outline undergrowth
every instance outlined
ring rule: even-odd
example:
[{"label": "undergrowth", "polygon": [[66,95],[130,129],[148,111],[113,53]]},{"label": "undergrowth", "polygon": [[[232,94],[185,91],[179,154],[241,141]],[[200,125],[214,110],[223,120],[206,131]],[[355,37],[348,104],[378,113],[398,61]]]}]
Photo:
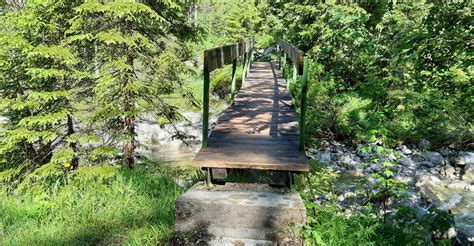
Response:
[{"label": "undergrowth", "polygon": [[[174,208],[176,198],[187,189],[189,185],[178,186],[177,179],[188,180],[193,177],[192,171],[163,167],[155,163],[150,163],[137,167],[134,171],[114,166],[105,166],[83,167],[75,171],[68,171],[52,166],[41,168],[30,174],[14,189],[7,189],[10,184],[2,183],[0,194],[0,245],[63,245],[106,244],[133,244],[137,245],[150,244],[156,245],[170,237],[173,232],[175,215]],[[57,174],[55,178],[48,178],[52,173]],[[3,171],[0,176],[7,174]],[[41,169],[48,170],[42,173]],[[55,168],[55,172],[50,171]]]},{"label": "undergrowth", "polygon": [[[343,206],[337,195],[336,186],[339,181],[340,173],[336,172],[332,167],[323,165],[315,161],[311,161],[309,173],[297,179],[296,189],[300,191],[307,211],[307,222],[305,226],[303,235],[307,245],[432,245],[449,245],[452,241],[434,236],[433,232],[444,232],[449,229],[451,217],[445,212],[434,209],[431,209],[421,216],[413,209],[406,206],[393,204],[389,211],[377,209],[377,203],[373,200],[379,196],[375,193],[365,197],[363,191],[358,189],[355,193],[362,199],[354,199],[348,208],[347,204]],[[390,192],[397,192],[393,188]]]}]

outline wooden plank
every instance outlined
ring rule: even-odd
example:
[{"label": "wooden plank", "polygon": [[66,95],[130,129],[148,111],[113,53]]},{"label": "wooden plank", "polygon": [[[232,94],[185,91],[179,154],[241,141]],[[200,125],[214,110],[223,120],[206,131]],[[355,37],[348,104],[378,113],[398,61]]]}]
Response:
[{"label": "wooden plank", "polygon": [[268,141],[260,140],[257,142],[254,140],[242,138],[240,139],[230,139],[215,137],[214,137],[209,140],[209,144],[215,146],[213,145],[226,146],[238,146],[242,145],[253,146],[265,146],[269,148],[289,148],[294,149],[294,147],[298,145],[298,141],[276,141],[278,142],[272,141]]},{"label": "wooden plank", "polygon": [[287,136],[283,136],[261,135],[251,135],[235,133],[221,133],[218,131],[213,130],[211,134],[212,135],[212,139],[216,139],[239,140],[244,140],[242,139],[258,142],[258,143],[268,141],[272,142],[285,141],[293,141],[297,142],[299,141],[299,137]]},{"label": "wooden plank", "polygon": [[251,158],[241,159],[235,159],[234,157],[218,156],[215,157],[207,155],[204,159],[198,156],[193,160],[193,166],[199,167],[222,168],[228,168],[251,169],[267,170],[288,171],[296,171],[305,172],[310,170],[307,164],[303,159],[298,162],[283,159],[277,160],[268,161],[260,159]]},{"label": "wooden plank", "polygon": [[[249,76],[234,100],[234,105],[224,111],[210,135],[207,148],[202,148],[193,160],[193,165],[197,167],[218,168],[244,168],[287,171],[308,171],[308,161],[304,152],[298,151],[299,143],[299,125],[295,110],[288,102],[291,102],[291,95],[287,89],[285,79],[274,78],[275,73],[269,63],[253,63]],[[244,42],[243,47],[245,52],[247,44]],[[235,52],[239,49],[236,44]]]},{"label": "wooden plank", "polygon": [[207,66],[209,73],[216,69],[222,68],[224,66],[232,63],[235,59],[239,58],[251,50],[254,46],[254,40],[248,40],[241,42],[217,47],[210,49],[204,51],[204,66]]}]

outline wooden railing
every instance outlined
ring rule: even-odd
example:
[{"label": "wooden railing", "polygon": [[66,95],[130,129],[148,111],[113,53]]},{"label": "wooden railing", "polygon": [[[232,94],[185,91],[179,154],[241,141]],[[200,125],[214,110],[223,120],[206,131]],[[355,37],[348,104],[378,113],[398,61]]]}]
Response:
[{"label": "wooden railing", "polygon": [[[300,118],[299,147],[300,151],[304,151],[305,137],[305,120],[307,100],[307,91],[308,69],[308,61],[303,52],[293,45],[281,39],[277,39],[277,48],[279,68],[280,70],[282,66],[282,52],[283,54],[283,67],[285,67],[287,59],[291,60],[293,67],[293,81],[297,83],[300,82],[302,87],[301,95],[300,112]],[[301,78],[297,79],[299,75]]]},{"label": "wooden railing", "polygon": [[232,78],[231,93],[232,101],[233,103],[236,91],[236,79],[237,59],[243,56],[243,61],[242,84],[243,84],[250,69],[250,65],[253,59],[254,39],[250,39],[250,40],[214,48],[210,49],[204,51],[204,81],[203,104],[203,126],[202,147],[208,147],[209,127],[209,98],[210,76],[211,72],[224,66],[232,63]]}]

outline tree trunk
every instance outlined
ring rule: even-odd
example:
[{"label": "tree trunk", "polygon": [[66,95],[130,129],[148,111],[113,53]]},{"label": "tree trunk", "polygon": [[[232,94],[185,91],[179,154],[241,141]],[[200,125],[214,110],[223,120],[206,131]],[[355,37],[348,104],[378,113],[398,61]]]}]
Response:
[{"label": "tree trunk", "polygon": [[[123,150],[123,154],[125,161],[126,166],[131,169],[134,167],[135,161],[135,116],[130,112],[134,110],[135,102],[135,96],[134,92],[130,90],[126,92],[125,99],[125,131],[128,136]],[[127,59],[127,64],[133,68],[133,63],[134,59],[132,55],[129,55]],[[133,77],[133,75],[130,76]]]},{"label": "tree trunk", "polygon": [[[131,169],[134,167],[135,161],[134,159],[135,155],[135,117],[130,115],[129,115],[125,117],[125,125],[127,134],[129,138],[128,139],[125,145],[124,152],[125,164],[126,162],[127,167]],[[126,99],[126,105],[127,103],[126,111],[132,110],[131,109],[131,105],[133,105],[133,103],[134,97],[133,92],[129,91],[127,94]]]},{"label": "tree trunk", "polygon": [[[77,169],[79,164],[79,161],[77,155],[77,143],[75,142],[71,142],[69,145],[73,150],[75,154],[75,156],[72,161],[71,163],[72,167],[72,169]],[[68,137],[74,134],[75,133],[74,128],[72,117],[69,114],[67,117],[67,135]]]}]

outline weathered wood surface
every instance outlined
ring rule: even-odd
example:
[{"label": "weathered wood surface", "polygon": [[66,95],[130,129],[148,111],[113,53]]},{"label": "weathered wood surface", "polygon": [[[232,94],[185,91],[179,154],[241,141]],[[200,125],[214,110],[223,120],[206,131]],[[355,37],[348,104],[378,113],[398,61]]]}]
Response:
[{"label": "weathered wood surface", "polygon": [[220,68],[231,63],[236,59],[248,52],[253,48],[254,40],[249,40],[241,42],[232,44],[214,48],[210,49],[204,51],[204,65],[208,72],[210,72],[216,69]]},{"label": "weathered wood surface", "polygon": [[193,165],[197,167],[222,168],[241,168],[289,171],[308,171],[307,157],[304,152],[298,150],[299,125],[295,110],[291,106],[291,95],[287,89],[286,82],[281,76],[280,72],[268,62],[258,62],[253,64],[249,75],[235,99],[234,105],[227,109],[219,119],[217,124],[212,131],[209,137],[209,143],[207,148],[202,148],[193,160]]},{"label": "weathered wood surface", "polygon": [[277,39],[277,44],[288,56],[288,57],[296,68],[298,75],[302,75],[303,73],[304,59],[304,52],[298,49],[298,48],[291,44],[281,39]]}]

